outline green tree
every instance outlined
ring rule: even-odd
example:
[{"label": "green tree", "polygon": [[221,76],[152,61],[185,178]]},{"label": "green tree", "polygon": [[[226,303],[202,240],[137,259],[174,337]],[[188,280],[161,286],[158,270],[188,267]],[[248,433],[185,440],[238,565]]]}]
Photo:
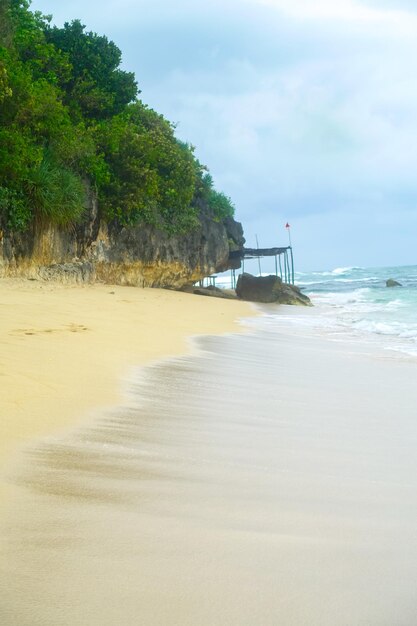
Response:
[{"label": "green tree", "polygon": [[30,0],[0,0],[0,228],[23,229],[34,219],[68,225],[83,218],[85,181],[97,188],[102,213],[105,218],[127,225],[142,221],[174,233],[183,232],[194,227],[201,210],[220,220],[234,212],[229,198],[215,190],[208,170],[195,157],[191,146],[175,138],[175,126],[137,100],[138,90],[134,75],[120,69],[121,51],[107,37],[88,32],[78,19],[62,27],[51,26],[51,18],[30,10]]},{"label": "green tree", "polygon": [[234,206],[230,198],[223,193],[214,190],[213,179],[206,167],[205,167],[198,163],[198,180],[196,186],[196,202],[200,201],[204,203],[215,219],[219,221],[228,217],[233,217],[234,213]]},{"label": "green tree", "polygon": [[115,218],[123,224],[132,224],[141,219],[171,232],[182,231],[196,224],[197,209],[191,205],[195,190],[196,175],[195,160],[189,147],[177,141],[174,135],[173,127],[162,116],[138,102],[129,106],[126,113],[113,119],[110,124],[103,124],[99,131],[99,142],[109,168],[110,176],[109,182],[101,190],[101,203],[109,219]]},{"label": "green tree", "polygon": [[13,31],[10,16],[10,0],[0,0],[0,47],[7,47],[11,45]]},{"label": "green tree", "polygon": [[10,98],[13,94],[12,90],[9,83],[9,79],[7,70],[3,62],[0,59],[0,104],[3,103],[6,98]]},{"label": "green tree", "polygon": [[234,206],[230,198],[223,193],[212,189],[209,196],[208,203],[209,208],[215,218],[219,221],[225,218],[229,217],[233,217],[234,213]]},{"label": "green tree", "polygon": [[133,74],[120,69],[121,55],[119,48],[105,37],[92,32],[85,32],[85,27],[79,20],[75,20],[70,23],[65,23],[63,28],[53,27],[46,27],[46,39],[58,50],[66,55],[72,67],[71,77],[60,81],[65,93],[65,101],[70,107],[73,113],[88,119],[104,119],[120,113],[128,103],[134,100],[138,93],[137,83]]}]

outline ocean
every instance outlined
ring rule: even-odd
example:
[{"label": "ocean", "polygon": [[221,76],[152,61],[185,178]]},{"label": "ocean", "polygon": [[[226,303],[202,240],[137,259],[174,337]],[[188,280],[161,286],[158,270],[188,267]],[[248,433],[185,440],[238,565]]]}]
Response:
[{"label": "ocean", "polygon": [[[315,308],[261,306],[261,316],[242,321],[242,334],[194,338],[190,355],[131,370],[125,404],[107,411],[74,431],[32,443],[23,451],[8,474],[18,493],[0,527],[0,623],[14,626],[250,626],[415,626],[417,611],[417,416],[415,294],[417,268],[340,268],[332,271],[298,274],[298,282],[315,302]],[[403,287],[385,288],[385,280],[391,277],[403,283]]]},{"label": "ocean", "polygon": [[[417,357],[417,266],[373,268],[351,267],[337,268],[330,271],[304,273],[298,272],[296,276],[296,282],[311,299],[313,303],[319,310],[319,315],[316,321],[317,328],[325,329],[329,334],[348,335],[351,339],[379,344],[388,350],[396,351]],[[400,283],[401,287],[386,287],[386,281],[391,278]]]},{"label": "ocean", "polygon": [[[262,322],[270,325],[297,327],[335,339],[366,343],[417,358],[417,266],[407,266],[367,268],[352,266],[340,267],[323,271],[295,272],[295,282],[311,300],[315,308],[314,312],[287,310],[273,308],[266,313]],[[225,274],[219,277],[216,284],[230,289],[230,276]],[[389,278],[396,280],[402,286],[396,287],[387,287],[386,282]]]}]

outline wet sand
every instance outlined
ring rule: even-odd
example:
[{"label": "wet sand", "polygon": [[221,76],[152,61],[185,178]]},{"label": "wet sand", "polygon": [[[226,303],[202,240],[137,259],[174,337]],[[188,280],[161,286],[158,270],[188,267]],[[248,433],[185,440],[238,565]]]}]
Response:
[{"label": "wet sand", "polygon": [[16,486],[12,505],[0,525],[2,622],[10,626],[213,626],[413,626],[417,609],[417,454],[415,362],[369,347],[334,341],[292,328],[276,331],[258,325],[255,333],[199,340],[200,355],[175,359],[147,368],[130,379],[129,402],[63,437],[51,437],[28,448],[8,476]]},{"label": "wet sand", "polygon": [[148,289],[103,285],[67,286],[51,283],[0,279],[0,498],[6,487],[1,480],[1,472],[15,451],[21,446],[35,437],[45,436],[89,419],[102,408],[121,403],[125,387],[122,379],[132,367],[166,356],[182,354],[188,351],[187,337],[198,334],[221,333],[238,329],[237,319],[251,314],[252,309],[245,303],[193,296],[168,290]]}]

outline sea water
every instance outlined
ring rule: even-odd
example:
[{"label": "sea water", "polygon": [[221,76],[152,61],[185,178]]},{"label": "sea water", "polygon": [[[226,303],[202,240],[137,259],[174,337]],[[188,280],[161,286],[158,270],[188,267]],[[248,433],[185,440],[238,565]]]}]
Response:
[{"label": "sea water", "polygon": [[[270,307],[263,322],[270,326],[295,328],[307,330],[341,341],[355,341],[381,347],[386,350],[417,358],[417,266],[365,268],[352,266],[319,271],[303,272],[299,271],[295,273],[295,283],[311,300],[315,308],[315,312],[301,310],[296,312],[292,309]],[[387,287],[386,282],[390,277],[401,284],[395,287]],[[254,326],[259,323],[255,319]]]},{"label": "sea water", "polygon": [[[309,324],[314,323],[330,333],[345,335],[357,340],[378,343],[386,349],[398,351],[408,355],[417,356],[417,265],[397,267],[368,268],[356,267],[342,267],[327,271],[301,272],[296,273],[296,282],[311,299],[313,303],[318,309],[319,315],[315,322],[310,319]],[[386,287],[386,281],[391,278],[401,284],[396,287]]]}]

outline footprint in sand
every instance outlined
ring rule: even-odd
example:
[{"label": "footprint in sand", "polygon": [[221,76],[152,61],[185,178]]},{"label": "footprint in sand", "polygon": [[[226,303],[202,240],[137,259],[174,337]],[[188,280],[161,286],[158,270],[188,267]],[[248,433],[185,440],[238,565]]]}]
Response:
[{"label": "footprint in sand", "polygon": [[86,326],[78,324],[72,323],[62,328],[58,328],[36,329],[16,329],[10,332],[11,335],[16,335],[20,336],[22,335],[31,336],[35,335],[56,333],[71,332],[78,332],[87,331],[88,329]]},{"label": "footprint in sand", "polygon": [[74,324],[67,325],[68,330],[71,332],[77,332],[84,331],[88,330],[88,328],[82,325],[76,324],[72,323]]}]

